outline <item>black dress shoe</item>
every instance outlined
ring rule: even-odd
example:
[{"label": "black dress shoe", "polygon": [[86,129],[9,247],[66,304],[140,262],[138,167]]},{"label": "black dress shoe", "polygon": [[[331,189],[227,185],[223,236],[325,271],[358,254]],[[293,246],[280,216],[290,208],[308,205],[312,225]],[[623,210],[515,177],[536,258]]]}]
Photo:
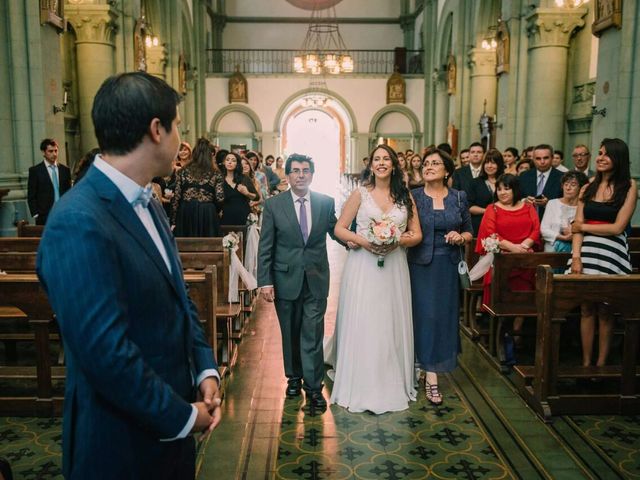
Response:
[{"label": "black dress shoe", "polygon": [[289,398],[300,396],[302,388],[302,383],[300,379],[289,379],[288,384],[286,390],[286,396]]},{"label": "black dress shoe", "polygon": [[310,416],[314,416],[317,414],[323,414],[327,409],[327,403],[321,392],[314,392],[307,395],[307,399],[306,410]]}]

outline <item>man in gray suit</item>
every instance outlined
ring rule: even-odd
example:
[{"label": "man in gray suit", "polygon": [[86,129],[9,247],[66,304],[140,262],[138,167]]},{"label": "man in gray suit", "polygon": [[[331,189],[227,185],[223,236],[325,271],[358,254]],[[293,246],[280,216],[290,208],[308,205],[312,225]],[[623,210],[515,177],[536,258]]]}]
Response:
[{"label": "man in gray suit", "polygon": [[324,374],[323,350],[324,322],[329,286],[329,267],[326,248],[326,233],[332,236],[336,222],[334,200],[330,197],[309,190],[314,171],[314,164],[311,158],[293,153],[286,161],[285,172],[289,179],[290,190],[267,200],[264,208],[258,256],[258,283],[264,299],[269,302],[275,301],[275,306],[281,328],[285,374],[288,380],[286,392],[287,397],[298,397],[303,387],[307,397],[307,406],[311,415],[326,411],[327,404],[321,393]]}]

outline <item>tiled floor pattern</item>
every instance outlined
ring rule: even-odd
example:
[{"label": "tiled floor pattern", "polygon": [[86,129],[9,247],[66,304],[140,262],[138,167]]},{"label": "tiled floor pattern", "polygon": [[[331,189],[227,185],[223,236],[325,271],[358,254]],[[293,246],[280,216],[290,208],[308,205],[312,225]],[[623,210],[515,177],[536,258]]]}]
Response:
[{"label": "tiled floor pattern", "polygon": [[11,463],[15,480],[62,479],[61,444],[61,418],[28,418],[0,417],[0,456],[5,458]]}]

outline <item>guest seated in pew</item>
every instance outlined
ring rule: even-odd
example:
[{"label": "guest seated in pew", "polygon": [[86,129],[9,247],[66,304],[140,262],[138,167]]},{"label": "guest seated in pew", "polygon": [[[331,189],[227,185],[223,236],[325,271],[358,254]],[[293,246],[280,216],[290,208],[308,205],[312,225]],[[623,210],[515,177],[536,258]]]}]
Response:
[{"label": "guest seated in pew", "polygon": [[[581,189],[576,215],[571,227],[573,253],[570,272],[595,275],[622,274],[626,275],[632,272],[628,245],[625,230],[634,212],[637,199],[637,186],[630,174],[629,149],[625,142],[617,138],[612,139],[606,138],[602,141],[596,161],[596,176]],[[581,336],[583,352],[583,366],[591,366],[595,328],[595,317],[597,309],[599,324],[599,348],[596,366],[606,366],[613,326],[613,316],[607,305],[600,303],[586,303],[581,305]]]},{"label": "guest seated in pew", "polygon": [[588,178],[582,172],[572,171],[567,171],[561,179],[561,184],[563,192],[563,196],[558,199],[553,199],[548,202],[541,224],[541,234],[544,240],[544,251],[549,252],[571,252],[571,245],[572,235],[570,225],[575,218],[578,201],[578,196],[581,188],[588,182]]},{"label": "guest seated in pew", "polygon": [[162,80],[141,71],[109,77],[95,95],[92,118],[101,152],[81,182],[66,195],[51,215],[38,252],[37,273],[55,312],[64,343],[67,366],[63,427],[63,476],[68,479],[108,478],[113,479],[193,479],[195,475],[195,439],[190,433],[212,431],[220,421],[219,376],[212,351],[207,342],[195,308],[187,294],[177,248],[161,205],[150,197],[152,177],[169,175],[179,144],[179,94]]},{"label": "guest seated in pew", "polygon": [[[496,182],[496,190],[493,204],[487,206],[481,222],[477,237],[476,252],[482,255],[486,254],[482,241],[487,238],[493,236],[499,241],[499,246],[501,251],[520,253],[540,251],[540,226],[536,210],[532,205],[523,201],[518,177],[510,174],[503,174]],[[528,270],[513,270],[509,276],[509,284],[513,291],[535,290],[535,272]],[[484,286],[483,299],[484,304],[490,305],[491,270],[485,275],[483,281]],[[512,330],[517,334],[522,329],[523,317],[515,317]]]}]

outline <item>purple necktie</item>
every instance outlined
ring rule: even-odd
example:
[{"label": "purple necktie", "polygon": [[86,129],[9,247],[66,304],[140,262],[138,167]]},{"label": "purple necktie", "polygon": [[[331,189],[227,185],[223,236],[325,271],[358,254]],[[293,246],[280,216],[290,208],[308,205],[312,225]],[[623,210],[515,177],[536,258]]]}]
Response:
[{"label": "purple necktie", "polygon": [[304,243],[306,244],[309,234],[308,229],[307,218],[307,214],[305,206],[306,198],[300,198],[296,200],[300,204],[299,211],[299,222],[302,235]]}]

